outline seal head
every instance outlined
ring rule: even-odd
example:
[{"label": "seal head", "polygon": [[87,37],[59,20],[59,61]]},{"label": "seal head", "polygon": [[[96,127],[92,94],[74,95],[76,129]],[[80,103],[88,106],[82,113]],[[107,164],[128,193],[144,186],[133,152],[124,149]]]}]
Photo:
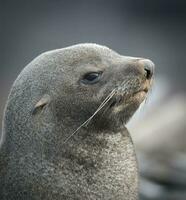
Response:
[{"label": "seal head", "polygon": [[47,52],[42,54],[25,67],[16,80],[11,90],[5,111],[3,126],[3,135],[1,151],[0,194],[1,199],[119,199],[137,199],[137,165],[133,145],[125,125],[144,99],[151,85],[154,65],[151,61],[146,59],[123,56],[106,47],[94,44],[80,44],[65,48]]}]

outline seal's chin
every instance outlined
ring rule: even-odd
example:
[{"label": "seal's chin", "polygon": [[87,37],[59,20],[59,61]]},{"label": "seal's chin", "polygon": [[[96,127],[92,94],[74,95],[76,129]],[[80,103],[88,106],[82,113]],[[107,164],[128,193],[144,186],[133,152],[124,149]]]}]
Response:
[{"label": "seal's chin", "polygon": [[134,92],[135,91],[128,92],[127,94],[123,93],[118,93],[116,96],[116,100],[112,103],[111,107],[112,107],[114,113],[116,114],[116,113],[128,111],[129,108],[130,110],[132,106],[133,107],[137,109],[144,100],[146,99],[147,95],[148,92],[151,86],[150,82],[148,82],[146,81],[138,90]]},{"label": "seal's chin", "polygon": [[105,108],[103,112],[102,118],[105,117],[104,119],[110,119],[109,123],[111,124],[111,122],[116,122],[116,126],[114,127],[123,127],[130,119],[137,110],[142,102],[147,98],[147,96],[148,92],[151,87],[151,85],[150,81],[146,81],[141,84],[137,84],[138,88],[137,88],[135,84],[129,84],[131,85],[127,88],[122,89],[121,87],[118,88],[114,94]]},{"label": "seal's chin", "polygon": [[125,99],[125,97],[123,97],[123,101],[120,100],[119,103],[115,104],[113,107],[113,111],[115,114],[121,112],[122,112],[128,109],[131,105],[135,105],[135,107],[139,107],[140,104],[144,101],[147,96],[147,91],[145,90],[141,90],[131,95],[129,98]]},{"label": "seal's chin", "polygon": [[130,101],[134,102],[137,102],[142,103],[143,101],[147,96],[148,90],[144,89],[146,90],[141,90],[134,94],[131,99],[133,99]]}]

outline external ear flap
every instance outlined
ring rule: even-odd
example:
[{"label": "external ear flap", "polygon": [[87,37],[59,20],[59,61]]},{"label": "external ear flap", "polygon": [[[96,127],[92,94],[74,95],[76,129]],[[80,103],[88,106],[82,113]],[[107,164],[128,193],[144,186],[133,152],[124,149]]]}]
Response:
[{"label": "external ear flap", "polygon": [[50,102],[50,96],[48,95],[44,95],[36,104],[33,110],[33,114],[35,114],[42,110],[45,106],[46,105]]}]

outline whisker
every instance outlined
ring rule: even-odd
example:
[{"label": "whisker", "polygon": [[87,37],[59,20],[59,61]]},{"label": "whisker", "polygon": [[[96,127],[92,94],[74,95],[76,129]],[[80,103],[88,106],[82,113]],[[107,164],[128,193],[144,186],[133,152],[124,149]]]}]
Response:
[{"label": "whisker", "polygon": [[116,89],[114,89],[110,92],[112,93],[109,93],[109,94],[100,105],[98,108],[98,110],[101,106],[102,108],[102,105],[108,100],[106,99],[110,99],[111,94],[113,97],[113,93],[114,94]]},{"label": "whisker", "polygon": [[108,111],[109,109],[110,111],[111,106],[113,102],[114,101],[110,101],[107,106],[103,111],[101,114],[100,118],[101,120]]},{"label": "whisker", "polygon": [[95,112],[87,121],[86,127],[88,124],[95,115],[104,107],[109,100],[113,97],[114,93],[113,91],[112,95],[111,93],[108,98],[106,98],[108,99],[103,101],[105,102],[101,104]]},{"label": "whisker", "polygon": [[71,134],[67,137],[63,143],[63,144],[67,143],[70,138],[76,133],[84,126],[87,126],[88,124],[97,113],[105,106],[108,101],[112,98],[115,93],[116,88],[114,89],[113,89],[100,105],[96,111],[95,111],[91,117],[90,117],[83,123]]}]

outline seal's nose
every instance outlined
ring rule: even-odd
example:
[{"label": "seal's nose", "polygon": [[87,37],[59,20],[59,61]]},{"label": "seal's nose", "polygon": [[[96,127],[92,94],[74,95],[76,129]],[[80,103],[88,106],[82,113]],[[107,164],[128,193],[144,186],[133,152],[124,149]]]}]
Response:
[{"label": "seal's nose", "polygon": [[154,73],[154,70],[155,66],[153,62],[151,60],[147,59],[141,59],[139,62],[143,65],[145,73],[145,75],[147,79],[151,79]]}]

